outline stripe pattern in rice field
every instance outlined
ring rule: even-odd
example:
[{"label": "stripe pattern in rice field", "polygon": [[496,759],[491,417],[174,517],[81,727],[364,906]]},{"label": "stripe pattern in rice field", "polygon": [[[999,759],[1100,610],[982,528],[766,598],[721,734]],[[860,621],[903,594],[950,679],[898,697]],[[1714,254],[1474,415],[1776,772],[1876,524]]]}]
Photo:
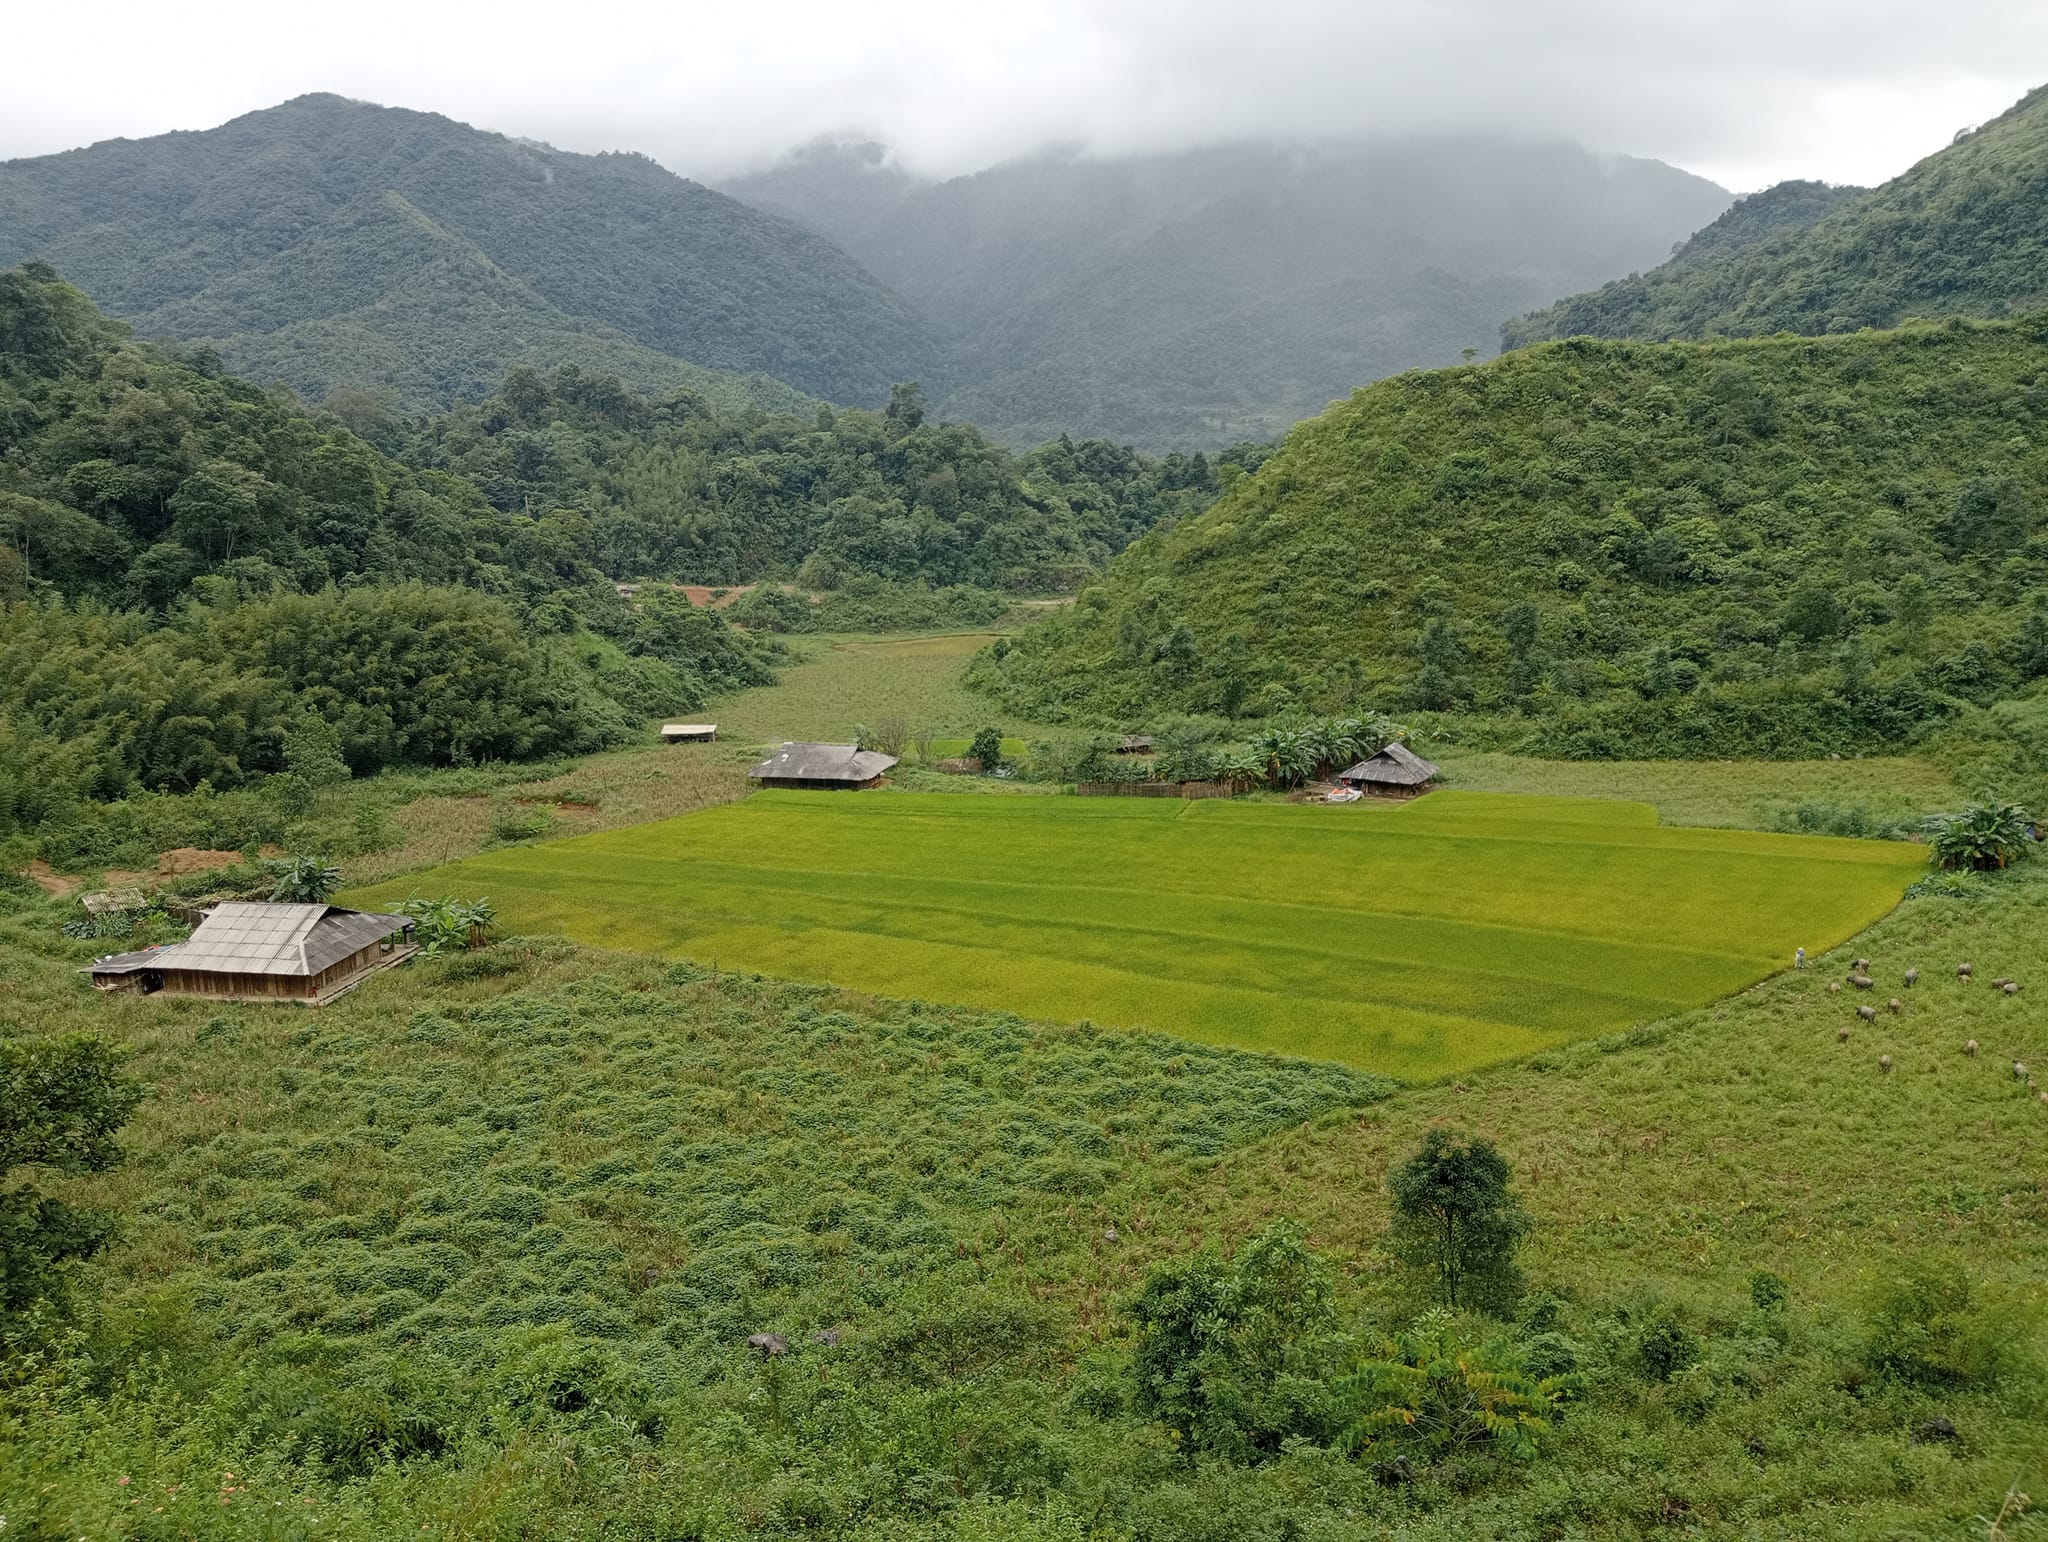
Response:
[{"label": "stripe pattern in rice field", "polygon": [[763,792],[737,804],[576,839],[492,852],[352,896],[351,903],[389,905],[412,891],[490,896],[510,928],[891,995],[1163,1031],[1243,1048],[1325,1059],[1408,1078],[1439,1076],[1700,1006],[1771,973],[1800,945],[1816,953],[1849,937],[1894,905],[1925,853],[1908,845],[1661,826],[1648,805],[1444,791],[1404,805],[1324,808],[1240,803]]}]

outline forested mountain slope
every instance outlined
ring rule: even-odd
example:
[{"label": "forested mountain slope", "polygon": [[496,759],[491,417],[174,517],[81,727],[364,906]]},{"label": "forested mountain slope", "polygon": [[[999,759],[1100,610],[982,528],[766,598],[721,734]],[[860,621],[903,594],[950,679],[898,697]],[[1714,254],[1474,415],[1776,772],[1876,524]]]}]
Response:
[{"label": "forested mountain slope", "polygon": [[2048,769],[2048,491],[2048,317],[2015,323],[1960,323],[1836,339],[1657,345],[1575,340],[1512,353],[1490,364],[1383,380],[1294,431],[1258,474],[1202,516],[1136,543],[1079,602],[978,663],[978,678],[1022,709],[1133,721],[1173,707],[1241,713],[1310,702],[1486,713],[1500,736],[1548,754],[1746,756],[1896,748],[1976,709],[2030,695]]},{"label": "forested mountain slope", "polygon": [[576,509],[581,548],[606,571],[622,577],[658,576],[729,585],[768,576],[830,590],[853,578],[1031,592],[1070,591],[1146,530],[1208,507],[1228,477],[1258,464],[1267,448],[1248,444],[1222,454],[1147,456],[1105,441],[1058,440],[1020,456],[989,442],[972,426],[932,422],[915,387],[899,388],[886,412],[822,408],[807,416],[717,413],[689,396],[653,401],[580,373],[516,371],[488,401],[392,430],[388,443],[413,465],[456,472],[506,511]]},{"label": "forested mountain slope", "polygon": [[1661,267],[1564,300],[1504,325],[1503,342],[1510,347],[1571,335],[1659,339],[1763,335],[1779,331],[1816,334],[1893,326],[1908,316],[2002,316],[2048,302],[2048,87],[2042,87],[2003,114],[1875,190],[1826,190],[1813,183],[1788,183],[1746,200]]},{"label": "forested mountain slope", "polygon": [[21,828],[66,826],[87,805],[147,790],[227,789],[294,765],[293,741],[312,742],[329,769],[513,759],[600,747],[635,733],[648,715],[699,705],[711,692],[770,678],[761,650],[712,614],[660,593],[629,609],[589,559],[574,514],[500,512],[464,477],[404,467],[339,424],[197,362],[133,341],[45,267],[0,271],[0,839]]},{"label": "forested mountain slope", "polygon": [[1240,145],[1113,159],[1052,152],[935,184],[907,176],[875,145],[821,144],[729,187],[738,197],[803,220],[831,237],[946,330],[953,352],[938,410],[1017,444],[1071,431],[1153,445],[1202,446],[1271,435],[1363,382],[1416,366],[1453,364],[1467,347],[1490,353],[1503,314],[1657,258],[1726,208],[1727,194],[1709,182],[1658,163],[1498,139],[1342,145]]},{"label": "forested mountain slope", "polygon": [[[879,405],[892,383],[929,373],[935,361],[927,328],[909,309],[827,240],[628,154],[583,156],[476,130],[443,117],[314,94],[199,133],[176,133],[0,164],[0,265],[45,258],[144,334],[212,342],[233,368],[318,399],[339,386],[390,389],[410,407],[481,397],[513,363],[578,363],[657,389],[688,385],[733,404],[754,396],[773,406],[795,406],[799,393]],[[724,381],[714,371],[773,379]]]}]

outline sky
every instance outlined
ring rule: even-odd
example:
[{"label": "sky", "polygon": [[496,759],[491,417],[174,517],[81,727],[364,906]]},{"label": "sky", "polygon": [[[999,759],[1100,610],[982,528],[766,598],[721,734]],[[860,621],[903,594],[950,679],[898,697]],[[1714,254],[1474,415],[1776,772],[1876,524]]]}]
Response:
[{"label": "sky", "polygon": [[1792,176],[1868,184],[1891,177],[2048,79],[2048,0],[891,0],[875,6],[823,0],[441,4],[433,0],[360,0],[342,9],[235,0],[84,0],[80,6],[10,6],[8,53],[52,68],[11,68],[0,104],[0,158],[46,153],[110,138],[207,127],[312,90],[444,113],[477,126],[581,151],[636,149],[703,181],[750,170],[817,136],[850,133],[888,142],[911,168],[937,175],[970,171],[1054,142],[1103,153],[1170,149],[1249,138],[1500,131],[1668,160],[1743,192]]}]

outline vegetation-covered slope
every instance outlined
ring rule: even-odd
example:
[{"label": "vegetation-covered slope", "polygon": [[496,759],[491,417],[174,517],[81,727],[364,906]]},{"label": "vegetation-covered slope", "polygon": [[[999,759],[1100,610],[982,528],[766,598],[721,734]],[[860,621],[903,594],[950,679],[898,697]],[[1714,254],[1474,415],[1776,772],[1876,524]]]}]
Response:
[{"label": "vegetation-covered slope", "polygon": [[829,241],[629,155],[581,156],[478,131],[445,118],[314,95],[198,133],[178,133],[0,164],[0,264],[45,258],[145,333],[211,341],[236,368],[318,397],[337,387],[393,388],[412,406],[476,398],[514,362],[598,366],[653,388],[687,384],[743,396],[744,382],[718,382],[710,370],[771,376],[788,386],[759,388],[771,403],[788,404],[789,388],[839,400],[880,403],[892,383],[928,372],[934,358],[924,324]]},{"label": "vegetation-covered slope", "polygon": [[935,184],[907,177],[874,145],[817,145],[771,170],[730,184],[735,194],[821,229],[946,329],[953,350],[940,410],[1020,444],[1071,431],[1154,445],[1211,445],[1271,435],[1360,383],[1411,367],[1454,363],[1466,347],[1489,352],[1502,314],[1655,259],[1726,207],[1727,195],[1712,183],[1657,163],[1596,156],[1576,148],[1476,140],[1344,145],[1241,145],[1117,159],[1049,153]]},{"label": "vegetation-covered slope", "polygon": [[719,413],[687,392],[652,401],[620,389],[616,381],[570,372],[544,379],[521,369],[485,403],[411,425],[372,420],[366,430],[417,466],[452,472],[475,484],[503,511],[576,509],[579,548],[610,573],[728,584],[774,576],[828,589],[864,576],[901,584],[972,585],[1008,591],[1070,590],[1144,531],[1207,507],[1227,478],[1257,465],[1267,448],[1246,444],[1219,456],[1170,454],[1156,459],[1104,441],[1060,439],[1020,456],[991,443],[973,426],[930,421],[916,387],[899,388],[885,412],[822,409],[802,416]]},{"label": "vegetation-covered slope", "polygon": [[1740,756],[1894,749],[1973,709],[2025,695],[2040,740],[2040,682],[2048,676],[2048,451],[2048,323],[1950,324],[1854,338],[1667,345],[1572,341],[1515,353],[1483,366],[1403,376],[1365,389],[1294,432],[1260,472],[1203,516],[1136,543],[1076,605],[979,662],[977,679],[1026,711],[1131,720],[1170,708],[1267,712],[1301,701],[1500,713],[1517,743],[1548,754]]},{"label": "vegetation-covered slope", "polygon": [[1875,190],[1826,189],[1812,183],[1787,183],[1745,200],[1661,267],[1564,300],[1503,326],[1507,347],[1572,335],[1660,339],[1763,335],[1778,331],[1819,334],[1893,325],[1910,316],[2003,316],[2048,301],[2048,87],[2042,87],[2003,114]]},{"label": "vegetation-covered slope", "polygon": [[218,372],[214,362],[136,343],[42,265],[0,272],[0,836],[73,824],[88,806],[148,789],[227,789],[272,771],[348,774],[396,764],[515,758],[593,748],[631,733],[645,716],[695,706],[710,693],[768,678],[759,650],[714,615],[662,594],[629,610],[578,543],[576,517],[500,512],[465,478],[401,466],[339,424]]},{"label": "vegetation-covered slope", "polygon": [[[1905,1014],[1865,1027],[1827,986],[1845,955],[1695,1014],[1449,1084],[1404,1090],[1340,1069],[1082,1027],[1059,1029],[516,940],[377,980],[319,1014],[141,996],[94,998],[73,971],[105,942],[65,940],[40,895],[0,891],[0,1032],[31,1045],[84,1026],[135,1052],[125,1069],[152,1090],[123,1133],[127,1165],[65,1187],[74,1203],[116,1211],[121,1232],[78,1276],[70,1334],[49,1318],[12,1328],[0,1391],[0,1507],[23,1536],[383,1541],[402,1535],[1007,1542],[1555,1539],[1984,1537],[2009,1492],[2043,1493],[2042,1281],[2048,1274],[2042,1106],[2008,1067],[2048,1056],[2042,1000],[1958,983],[1946,966],[1968,956],[1984,976],[2038,969],[2044,885],[2025,872],[1969,900],[1915,899],[1859,941],[1887,988],[1918,963]],[[1438,1315],[1389,1262],[1386,1175],[1436,1123],[1495,1139],[1534,1224],[1523,1253],[1530,1289],[1509,1319]],[[1467,1415],[1458,1378],[1362,1449],[1340,1433],[1360,1410],[1355,1376],[1412,1324],[1489,1366],[1571,1377],[1572,1398],[1530,1443],[1495,1439]],[[1266,1294],[1227,1260],[1280,1216],[1300,1222],[1322,1269],[1279,1235]],[[1179,1343],[1142,1329],[1137,1302],[1170,1308],[1173,1283],[1191,1330]],[[2000,1537],[2040,1542],[2038,1515],[2008,1508]],[[779,1334],[785,1355],[747,1348],[755,1333]]]}]

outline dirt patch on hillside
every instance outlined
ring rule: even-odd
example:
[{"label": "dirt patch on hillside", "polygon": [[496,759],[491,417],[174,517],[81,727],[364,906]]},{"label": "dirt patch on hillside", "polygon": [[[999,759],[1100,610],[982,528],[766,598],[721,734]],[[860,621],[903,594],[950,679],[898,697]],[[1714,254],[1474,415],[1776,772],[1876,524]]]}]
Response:
[{"label": "dirt patch on hillside", "polygon": [[42,888],[49,895],[56,898],[65,898],[75,892],[83,883],[83,879],[58,874],[41,858],[31,861],[21,873]]},{"label": "dirt patch on hillside", "polygon": [[717,586],[682,584],[677,587],[693,606],[701,608],[724,608],[734,603],[754,586],[750,585],[728,586]]},{"label": "dirt patch on hillside", "polygon": [[[109,870],[105,876],[109,888],[129,887],[237,865],[242,860],[239,852],[186,847],[173,849],[162,854],[155,869],[146,871]],[[277,848],[266,848],[265,855],[274,854]]]}]

